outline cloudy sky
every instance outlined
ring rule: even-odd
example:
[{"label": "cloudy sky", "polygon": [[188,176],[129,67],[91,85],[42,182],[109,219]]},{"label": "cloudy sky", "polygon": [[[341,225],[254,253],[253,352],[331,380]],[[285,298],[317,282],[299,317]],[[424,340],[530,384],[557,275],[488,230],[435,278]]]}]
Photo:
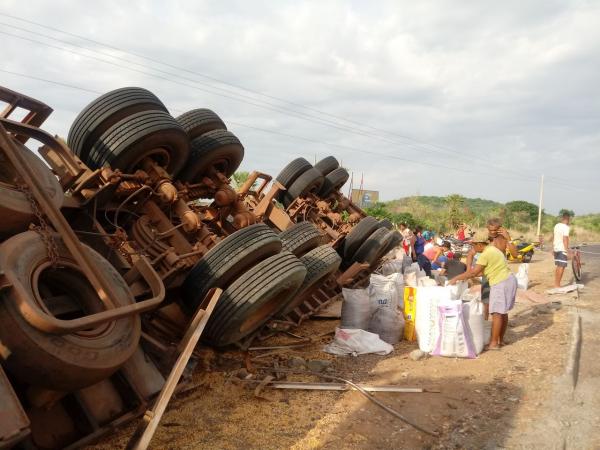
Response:
[{"label": "cloudy sky", "polygon": [[289,160],[301,155],[312,161],[333,153],[353,173],[356,185],[364,175],[364,188],[379,190],[383,201],[413,194],[444,195],[455,193],[500,201],[525,200],[537,203],[540,175],[545,174],[545,206],[550,213],[566,207],[578,213],[600,212],[600,82],[600,2],[574,1],[333,1],[100,1],[94,2],[22,0],[0,2],[1,84],[40,99],[56,110],[44,126],[48,131],[65,136],[78,111],[100,94],[122,86],[142,86],[156,93],[175,116],[189,109],[208,106],[219,114],[247,148],[242,170],[260,170],[275,175]]}]

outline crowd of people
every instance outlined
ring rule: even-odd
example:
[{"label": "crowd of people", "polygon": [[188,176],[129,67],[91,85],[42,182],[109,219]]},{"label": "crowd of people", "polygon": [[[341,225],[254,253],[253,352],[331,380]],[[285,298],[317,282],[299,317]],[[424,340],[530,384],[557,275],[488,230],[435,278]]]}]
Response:
[{"label": "crowd of people", "polygon": [[[411,257],[428,276],[432,277],[432,271],[439,271],[435,274],[445,275],[449,284],[455,284],[460,281],[481,277],[481,299],[484,305],[484,319],[489,321],[489,315],[492,315],[492,332],[488,350],[498,350],[507,343],[504,338],[508,323],[508,312],[514,307],[517,289],[517,279],[508,266],[507,255],[517,260],[518,250],[507,231],[502,225],[502,221],[497,218],[492,218],[487,221],[487,232],[477,233],[470,237],[471,250],[465,255],[452,251],[451,243],[435,237],[434,233],[417,226],[411,231],[405,222],[398,225],[403,237],[403,247],[407,255]],[[553,249],[554,253],[555,269],[554,286],[559,288],[570,255],[569,244],[570,225],[571,214],[565,213],[554,229]],[[465,242],[468,228],[467,224],[461,224],[454,235],[458,242]],[[461,262],[464,255],[465,263]]]},{"label": "crowd of people", "polygon": [[[451,243],[435,237],[434,233],[417,226],[411,231],[405,222],[399,225],[403,238],[403,247],[407,255],[411,257],[430,278],[435,269],[439,275],[445,275],[449,284],[455,284],[460,281],[481,277],[481,298],[484,305],[484,317],[487,321],[492,315],[492,334],[488,349],[497,350],[507,343],[504,338],[508,322],[508,313],[514,306],[517,288],[517,280],[509,268],[506,256],[507,252],[516,258],[518,252],[508,232],[502,225],[500,219],[494,218],[487,221],[487,232],[476,234],[470,238],[471,248],[465,256],[467,261],[462,263],[463,254],[452,251]],[[455,236],[459,242],[465,241],[467,226],[463,223],[458,229]]]}]

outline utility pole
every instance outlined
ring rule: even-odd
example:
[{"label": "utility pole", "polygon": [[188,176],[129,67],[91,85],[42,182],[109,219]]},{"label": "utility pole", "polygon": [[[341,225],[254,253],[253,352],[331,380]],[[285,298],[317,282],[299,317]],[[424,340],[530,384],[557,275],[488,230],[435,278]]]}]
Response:
[{"label": "utility pole", "polygon": [[542,216],[543,198],[544,176],[542,173],[541,179],[540,192],[539,201],[538,218],[537,229],[537,233],[538,239],[542,240],[541,239],[541,220]]}]

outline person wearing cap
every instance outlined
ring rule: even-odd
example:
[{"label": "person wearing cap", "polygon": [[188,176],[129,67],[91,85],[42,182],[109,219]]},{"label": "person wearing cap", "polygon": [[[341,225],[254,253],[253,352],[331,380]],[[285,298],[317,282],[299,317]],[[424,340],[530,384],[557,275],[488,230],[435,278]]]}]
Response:
[{"label": "person wearing cap", "polygon": [[[500,218],[495,217],[487,220],[486,226],[488,233],[488,241],[492,242],[496,237],[500,235],[504,237],[506,241],[506,246],[513,258],[518,258],[518,251],[516,247],[512,242],[511,238],[507,230],[502,226],[502,222]],[[486,276],[484,275],[481,282],[481,298],[484,305],[484,318],[487,322],[489,315],[488,311],[490,291],[490,285]],[[473,247],[467,254],[466,259],[467,267],[473,267],[475,266],[478,254]]]},{"label": "person wearing cap", "polygon": [[503,234],[498,234],[490,245],[487,234],[479,232],[472,240],[474,249],[480,254],[474,267],[469,269],[468,271],[449,280],[449,284],[455,284],[459,281],[465,280],[483,275],[489,280],[490,287],[489,312],[492,316],[492,335],[488,349],[493,350],[500,349],[504,342],[504,337],[508,322],[508,313],[514,306],[517,288],[517,282],[516,278],[509,268],[505,255],[505,250],[507,246],[507,240]]}]

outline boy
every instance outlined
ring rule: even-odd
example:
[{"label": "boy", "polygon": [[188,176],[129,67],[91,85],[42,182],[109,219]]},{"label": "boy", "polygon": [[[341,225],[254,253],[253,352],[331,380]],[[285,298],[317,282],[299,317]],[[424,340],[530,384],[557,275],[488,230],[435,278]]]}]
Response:
[{"label": "boy", "polygon": [[567,264],[569,244],[569,239],[570,229],[569,225],[570,221],[570,214],[564,213],[561,218],[561,222],[556,224],[554,228],[553,248],[555,265],[555,274],[554,287],[559,288]]},{"label": "boy", "polygon": [[517,285],[516,278],[509,268],[502,248],[506,249],[507,243],[504,234],[498,234],[490,245],[486,236],[482,235],[474,237],[473,246],[480,255],[474,267],[466,272],[451,279],[448,284],[455,284],[459,281],[483,275],[489,280],[490,288],[489,311],[492,315],[492,335],[488,350],[499,350],[504,343],[504,337],[508,322],[508,311],[514,307],[516,297]]}]

